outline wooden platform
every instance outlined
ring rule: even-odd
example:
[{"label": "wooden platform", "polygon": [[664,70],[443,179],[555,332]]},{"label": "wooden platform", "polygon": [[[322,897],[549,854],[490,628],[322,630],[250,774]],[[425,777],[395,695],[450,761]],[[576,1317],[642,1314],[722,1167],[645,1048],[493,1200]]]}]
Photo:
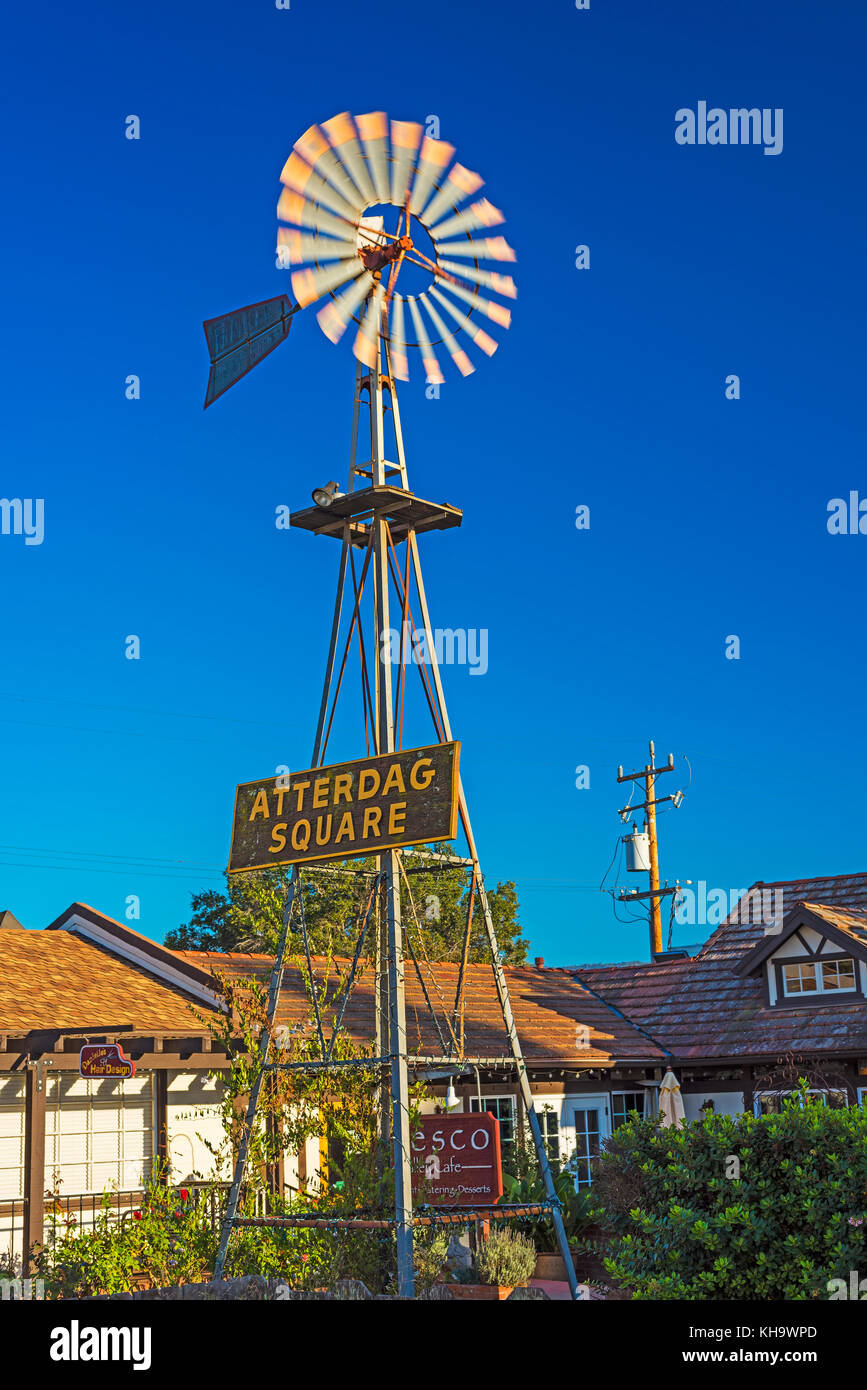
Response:
[{"label": "wooden platform", "polygon": [[395,543],[404,538],[410,529],[418,533],[461,526],[462,511],[447,504],[432,503],[398,487],[386,484],[368,487],[337,498],[329,508],[312,507],[290,514],[290,524],[318,535],[329,535],[341,540],[345,524],[349,520],[350,538],[354,545],[367,546],[371,518],[385,516],[388,520],[392,537]]}]

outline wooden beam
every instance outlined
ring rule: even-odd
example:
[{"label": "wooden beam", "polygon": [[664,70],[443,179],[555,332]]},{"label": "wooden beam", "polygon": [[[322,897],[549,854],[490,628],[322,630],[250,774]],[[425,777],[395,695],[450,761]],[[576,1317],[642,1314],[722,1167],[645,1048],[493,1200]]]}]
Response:
[{"label": "wooden beam", "polygon": [[32,1247],[44,1244],[44,1229],[46,1082],[47,1067],[41,1060],[28,1064],[25,1076],[24,1227],[24,1264],[28,1273],[33,1271]]},{"label": "wooden beam", "polygon": [[163,1069],[154,1071],[155,1128],[156,1132],[156,1157],[161,1183],[166,1186],[170,1180],[169,1165],[168,1120],[168,1070]]}]

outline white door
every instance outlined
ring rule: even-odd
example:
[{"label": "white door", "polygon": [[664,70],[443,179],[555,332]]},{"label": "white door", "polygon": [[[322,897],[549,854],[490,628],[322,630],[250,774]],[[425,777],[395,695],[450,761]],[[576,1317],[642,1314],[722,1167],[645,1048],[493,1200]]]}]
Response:
[{"label": "white door", "polygon": [[600,1152],[602,1141],[610,1132],[609,1100],[606,1094],[592,1096],[566,1097],[567,1120],[572,1131],[574,1157],[573,1166],[576,1184],[579,1189],[589,1187],[593,1179],[594,1166]]}]

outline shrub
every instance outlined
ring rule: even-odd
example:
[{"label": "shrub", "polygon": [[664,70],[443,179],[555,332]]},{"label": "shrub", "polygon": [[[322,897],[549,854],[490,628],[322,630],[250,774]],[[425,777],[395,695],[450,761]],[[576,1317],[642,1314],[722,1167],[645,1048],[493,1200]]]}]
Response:
[{"label": "shrub", "polygon": [[414,1233],[413,1246],[416,1288],[417,1292],[428,1292],[444,1269],[448,1254],[449,1238],[445,1231],[435,1231],[432,1235],[425,1231],[417,1229]]},{"label": "shrub", "polygon": [[865,1209],[867,1194],[867,1118],[859,1107],[835,1110],[808,1096],[803,1083],[800,1092],[786,1101],[781,1114],[728,1116],[711,1113],[681,1129],[663,1128],[657,1118],[626,1121],[609,1141],[598,1165],[595,1192],[604,1206],[613,1235],[605,1266],[610,1276],[640,1299],[739,1300],[795,1300],[828,1297],[827,1282],[867,1268]]},{"label": "shrub", "polygon": [[[212,1207],[219,1213],[225,1196],[219,1187],[203,1190],[198,1201],[188,1189],[163,1186],[157,1173],[146,1186],[139,1208],[119,1218],[107,1193],[91,1227],[80,1229],[71,1214],[64,1211],[56,1197],[48,1204],[46,1243],[36,1251],[37,1275],[44,1280],[47,1298],[85,1296],[98,1292],[113,1293],[133,1290],[141,1277],[157,1288],[207,1280],[213,1271],[219,1238],[219,1219],[213,1220]],[[229,1276],[257,1273],[302,1284],[312,1258],[324,1244],[317,1231],[303,1230],[241,1228],[231,1244],[225,1274]]]},{"label": "shrub", "polygon": [[479,1279],[482,1283],[514,1287],[526,1284],[532,1276],[536,1259],[536,1250],[531,1240],[507,1227],[499,1228],[493,1227],[489,1236],[480,1249],[476,1261]]}]

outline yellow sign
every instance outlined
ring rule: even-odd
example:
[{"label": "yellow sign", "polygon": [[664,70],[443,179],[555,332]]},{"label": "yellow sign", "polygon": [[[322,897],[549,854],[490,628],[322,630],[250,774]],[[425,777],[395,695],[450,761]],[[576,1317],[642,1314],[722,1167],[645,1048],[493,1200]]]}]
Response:
[{"label": "yellow sign", "polygon": [[236,794],[229,872],[374,854],[386,849],[455,838],[459,780],[459,743],[451,742],[293,773],[239,785]]}]

